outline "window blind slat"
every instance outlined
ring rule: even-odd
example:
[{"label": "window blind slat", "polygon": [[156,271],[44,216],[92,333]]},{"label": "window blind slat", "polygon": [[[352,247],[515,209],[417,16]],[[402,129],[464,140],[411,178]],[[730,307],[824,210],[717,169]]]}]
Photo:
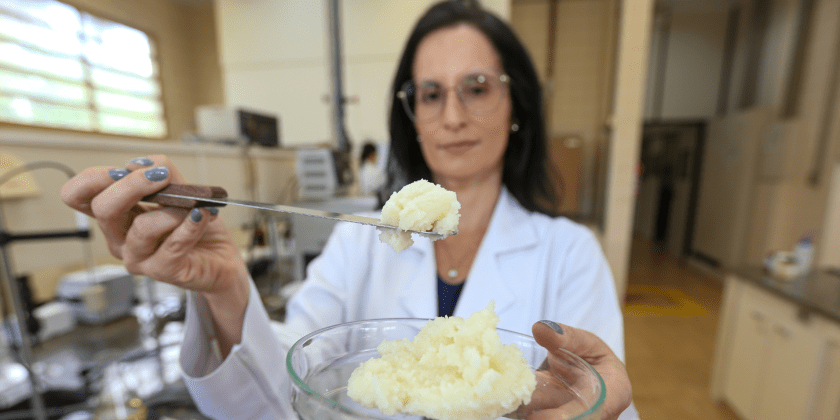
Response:
[{"label": "window blind slat", "polygon": [[0,33],[23,43],[33,45],[39,48],[54,52],[77,56],[81,51],[81,44],[77,35],[81,28],[80,12],[69,6],[55,1],[18,1],[4,2],[6,7],[0,9]]},{"label": "window blind slat", "polygon": [[157,83],[152,80],[143,78],[133,77],[102,69],[95,68],[91,70],[93,86],[97,87],[108,88],[112,90],[117,90],[129,93],[132,93],[146,97],[158,97],[160,94],[160,89]]},{"label": "window blind slat", "polygon": [[0,42],[0,64],[14,67],[26,71],[32,71],[49,74],[69,80],[74,80],[83,81],[83,73],[82,65],[78,59],[73,59],[55,56],[30,50],[18,44],[10,42]]},{"label": "window blind slat", "polygon": [[112,109],[130,111],[146,114],[162,114],[162,105],[157,101],[142,99],[131,96],[112,93],[108,92],[98,91],[95,94],[95,99],[99,107],[103,109]]},{"label": "window blind slat", "polygon": [[31,96],[48,98],[73,105],[79,105],[84,106],[87,100],[86,87],[82,85],[62,82],[35,75],[4,70],[0,68],[0,91],[7,92],[11,95],[16,96]]},{"label": "window blind slat", "polygon": [[164,137],[167,133],[154,43],[145,33],[131,27],[94,16],[55,0],[7,0],[0,4],[0,122],[64,128],[151,137]]},{"label": "window blind slat", "polygon": [[11,123],[35,125],[60,128],[65,128],[90,131],[92,127],[92,116],[89,110],[80,108],[35,102],[25,98],[15,97],[0,97],[0,120]]},{"label": "window blind slat", "polygon": [[100,113],[100,125],[102,131],[115,134],[127,134],[140,132],[150,136],[161,136],[166,134],[166,124],[160,119],[140,119],[127,117],[119,115]]}]

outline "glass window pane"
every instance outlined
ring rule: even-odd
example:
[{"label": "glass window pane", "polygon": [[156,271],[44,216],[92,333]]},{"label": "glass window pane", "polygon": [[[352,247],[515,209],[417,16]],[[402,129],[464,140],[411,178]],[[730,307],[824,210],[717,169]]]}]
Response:
[{"label": "glass window pane", "polygon": [[147,36],[141,31],[122,25],[113,22],[109,22],[89,15],[84,15],[84,31],[86,39],[84,47],[84,54],[93,64],[131,73],[146,77],[154,76],[154,67],[152,63],[150,44]]},{"label": "glass window pane", "polygon": [[111,92],[97,91],[95,94],[96,102],[99,108],[109,110],[121,110],[150,115],[158,115],[162,114],[162,106],[158,101],[143,99],[131,96],[112,93]]},{"label": "glass window pane", "polygon": [[71,81],[84,81],[84,76],[83,68],[80,61],[76,59],[57,57],[33,51],[11,42],[0,42],[0,65],[7,65],[19,69],[43,73],[67,79]]},{"label": "glass window pane", "polygon": [[0,7],[0,34],[38,48],[53,52],[75,56],[79,55],[81,51],[81,44],[78,37],[81,27],[81,21],[79,12],[70,6],[51,0],[32,0],[28,1],[6,1]]},{"label": "glass window pane", "polygon": [[0,120],[14,123],[75,129],[91,131],[93,129],[91,111],[83,108],[38,103],[25,98],[17,97],[0,97]]},{"label": "glass window pane", "polygon": [[150,137],[163,137],[166,133],[166,124],[161,118],[143,119],[139,119],[122,116],[102,113],[100,116],[100,126],[102,132],[117,134],[123,134]]},{"label": "glass window pane", "polygon": [[0,121],[23,124],[152,137],[166,136],[167,126],[164,118],[156,48],[152,40],[141,31],[82,12],[71,6],[56,0],[0,0]]},{"label": "glass window pane", "polygon": [[152,79],[146,79],[130,76],[101,69],[94,68],[91,72],[92,80],[94,87],[101,87],[133,93],[149,97],[158,97],[160,93],[159,85]]},{"label": "glass window pane", "polygon": [[35,75],[8,71],[0,69],[0,91],[12,92],[12,94],[21,94],[25,96],[34,96],[39,98],[83,106],[87,105],[87,88],[81,85],[62,82]]}]

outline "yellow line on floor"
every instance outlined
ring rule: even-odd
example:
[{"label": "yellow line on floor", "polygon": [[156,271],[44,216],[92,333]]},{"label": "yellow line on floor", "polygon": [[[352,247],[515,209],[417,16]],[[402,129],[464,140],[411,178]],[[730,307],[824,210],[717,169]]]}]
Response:
[{"label": "yellow line on floor", "polygon": [[659,305],[630,303],[626,304],[624,311],[626,315],[641,316],[661,316],[694,317],[704,316],[708,315],[709,311],[683,292],[675,288],[669,287],[637,285],[628,285],[627,292],[627,296],[636,295],[642,295],[642,301],[645,297],[650,298],[668,299],[675,305]]}]

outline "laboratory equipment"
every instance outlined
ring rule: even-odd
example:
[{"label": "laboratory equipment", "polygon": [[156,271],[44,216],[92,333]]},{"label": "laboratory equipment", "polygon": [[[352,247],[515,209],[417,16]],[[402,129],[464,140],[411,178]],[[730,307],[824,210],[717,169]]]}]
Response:
[{"label": "laboratory equipment", "polygon": [[56,292],[58,299],[71,305],[77,322],[89,324],[101,324],[129,314],[134,303],[135,293],[135,286],[134,277],[121,265],[109,265],[98,266],[92,269],[70,273],[61,278]]},{"label": "laboratory equipment", "polygon": [[246,144],[253,144],[268,147],[280,147],[279,117],[270,113],[223,106],[214,106],[208,105],[197,107],[195,113],[198,137],[202,140],[216,143],[237,145]]},{"label": "laboratory equipment", "polygon": [[353,181],[349,154],[335,150],[324,148],[307,148],[296,151],[296,174],[298,182],[300,198],[305,200],[322,199],[343,195]]}]

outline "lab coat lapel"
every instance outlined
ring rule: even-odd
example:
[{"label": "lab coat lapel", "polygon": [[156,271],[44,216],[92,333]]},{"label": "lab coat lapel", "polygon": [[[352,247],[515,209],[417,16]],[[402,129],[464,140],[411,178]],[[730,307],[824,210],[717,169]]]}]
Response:
[{"label": "lab coat lapel", "polygon": [[[479,310],[484,309],[492,299],[495,303],[495,310],[500,317],[504,317],[504,312],[516,310],[515,304],[517,297],[515,286],[516,279],[505,278],[503,273],[511,271],[502,269],[502,256],[537,246],[537,235],[527,216],[525,210],[516,203],[514,198],[503,188],[488,229],[455,310],[456,316],[467,317]],[[507,265],[516,260],[505,259]]]},{"label": "lab coat lapel", "polygon": [[431,240],[424,238],[415,238],[415,243],[403,252],[420,253],[419,265],[414,266],[414,276],[405,276],[406,281],[398,298],[401,306],[407,317],[428,319],[433,318],[437,315],[437,301],[436,268],[433,249]]}]

